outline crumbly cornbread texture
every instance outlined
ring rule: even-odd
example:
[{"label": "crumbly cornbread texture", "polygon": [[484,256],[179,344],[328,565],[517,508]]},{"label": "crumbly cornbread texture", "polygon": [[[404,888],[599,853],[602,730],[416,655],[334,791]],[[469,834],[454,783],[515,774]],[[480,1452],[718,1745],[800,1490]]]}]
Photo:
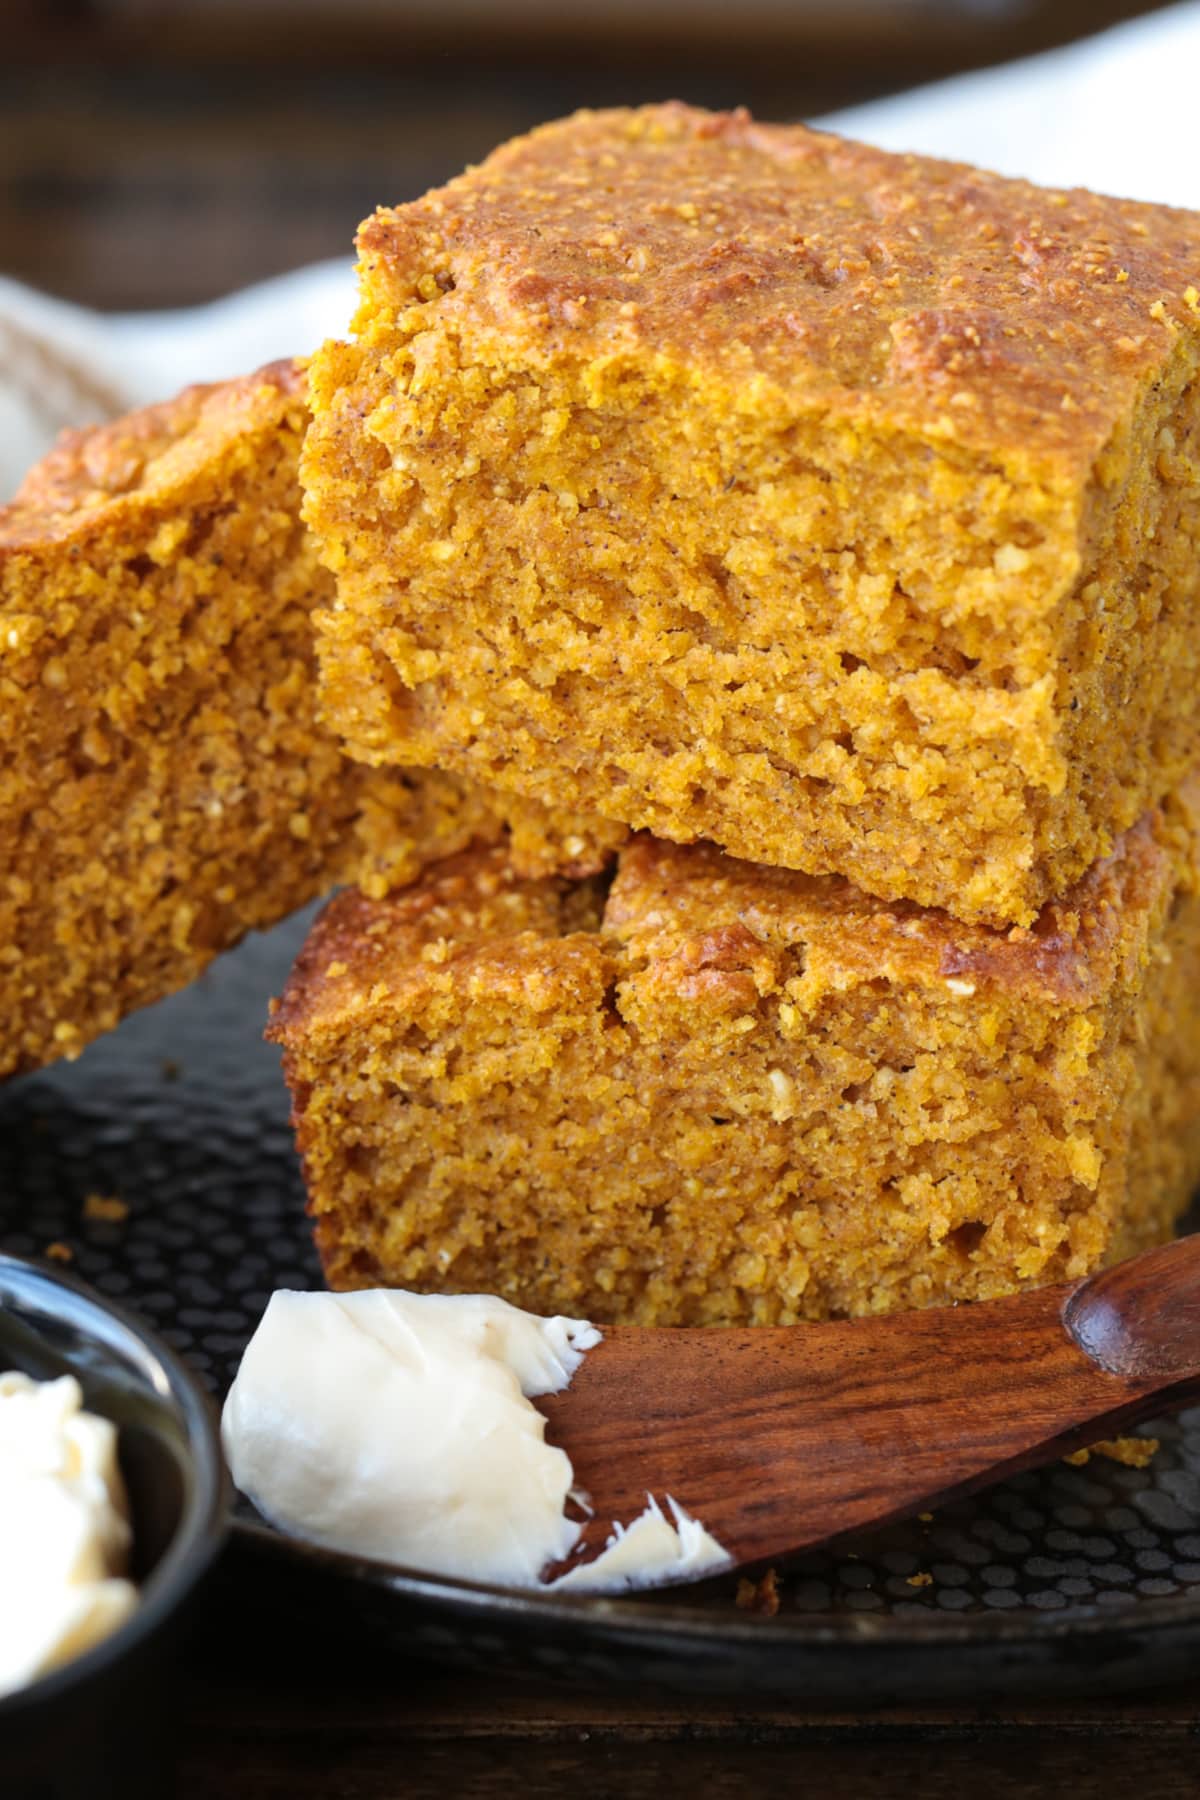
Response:
[{"label": "crumbly cornbread texture", "polygon": [[[249,928],[269,925],[342,878],[360,880],[374,893],[416,874],[425,859],[501,833],[504,814],[468,783],[432,772],[370,771],[346,762],[332,734],[317,726],[311,610],[332,592],[299,516],[298,451],[308,415],[301,372],[284,362],[240,381],[199,389],[98,430],[69,435],[0,513],[0,1075],[72,1054],[130,1010],[183,985]],[[517,859],[534,869],[572,860],[536,809],[518,806]],[[595,867],[588,842],[578,837],[576,862]]]},{"label": "crumbly cornbread texture", "polygon": [[840,880],[752,866],[705,846],[679,847],[639,837],[623,852],[614,883],[518,880],[498,850],[471,853],[430,870],[417,887],[380,903],[346,891],[323,913],[294,972],[269,1034],[282,1044],[318,1242],[331,1284],[493,1291],[534,1310],[661,1325],[788,1321],[979,1298],[1084,1273],[1166,1236],[1200,1174],[1200,901],[1196,893],[1199,789],[1194,785],[1138,825],[1060,902],[1048,904],[1032,928],[1003,934],[902,903],[885,905]]},{"label": "crumbly cornbread texture", "polygon": [[1200,639],[1200,217],[1178,210],[1039,188],[953,164],[885,153],[814,132],[674,106],[579,115],[511,143],[446,188],[369,220],[361,229],[361,302],[352,345],[328,344],[314,366],[315,427],[306,454],[307,509],[340,592],[322,627],[326,711],[355,755],[374,762],[437,763],[545,801],[590,810],[681,842],[706,836],[743,858],[848,876],[872,893],[942,906],[964,919],[1027,923],[1185,775],[1200,749],[1196,693]]}]

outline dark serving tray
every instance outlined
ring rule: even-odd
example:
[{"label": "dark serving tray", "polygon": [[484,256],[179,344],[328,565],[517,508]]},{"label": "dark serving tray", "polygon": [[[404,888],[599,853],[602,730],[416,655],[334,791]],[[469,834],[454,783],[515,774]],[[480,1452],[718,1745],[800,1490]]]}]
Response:
[{"label": "dark serving tray", "polygon": [[[1200,1663],[1200,1409],[1151,1428],[1163,1446],[1144,1472],[1101,1460],[1026,1474],[939,1513],[805,1558],[780,1578],[781,1610],[771,1618],[737,1607],[735,1577],[636,1600],[528,1595],[417,1575],[301,1546],[276,1535],[246,1511],[222,1576],[230,1604],[278,1605],[356,1629],[366,1625],[401,1652],[590,1682],[625,1681],[853,1704],[1022,1691],[1088,1692],[1176,1679]],[[222,1395],[272,1288],[318,1286],[276,1053],[260,1041],[268,996],[279,989],[305,928],[300,918],[226,956],[194,989],[132,1019],[74,1063],[28,1077],[0,1090],[0,1248],[32,1256],[66,1245],[73,1271],[147,1319]],[[124,1219],[89,1216],[88,1197],[123,1201]]]}]

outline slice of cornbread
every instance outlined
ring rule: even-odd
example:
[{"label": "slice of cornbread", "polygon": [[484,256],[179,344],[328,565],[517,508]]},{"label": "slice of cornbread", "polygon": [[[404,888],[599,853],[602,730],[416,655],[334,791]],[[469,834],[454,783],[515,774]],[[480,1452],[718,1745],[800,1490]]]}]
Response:
[{"label": "slice of cornbread", "polygon": [[361,303],[352,344],[328,344],[313,369],[315,423],[306,454],[307,511],[340,591],[322,626],[326,711],[354,754],[371,762],[437,763],[544,801],[590,810],[681,842],[706,836],[743,858],[849,877],[872,893],[942,906],[964,919],[1027,923],[1181,778],[1200,752],[1200,298],[1200,216],[1075,192],[1050,192],[962,167],[674,105],[576,116],[511,143],[443,190],[370,219],[361,229]]},{"label": "slice of cornbread", "polygon": [[[301,371],[283,362],[237,382],[188,390],[174,401],[72,436],[31,473],[0,526],[0,1075],[73,1053],[132,1009],[183,985],[249,928],[269,925],[342,878],[360,880],[374,893],[415,874],[425,859],[502,833],[506,811],[460,779],[431,772],[371,771],[346,763],[333,736],[317,725],[311,613],[332,591],[299,518],[298,453],[308,415]],[[518,805],[513,849],[525,866],[596,865],[584,828]]]},{"label": "slice of cornbread", "polygon": [[429,871],[417,887],[379,903],[346,891],[321,915],[269,1029],[283,1050],[318,1241],[331,1284],[493,1291],[534,1310],[661,1325],[784,1321],[979,1298],[1082,1273],[1166,1236],[1200,1176],[1200,783],[1144,819],[1032,928],[1001,933],[907,905],[877,902],[843,881],[748,865],[713,850],[637,839],[623,852],[615,882],[519,881],[499,850],[472,852]]}]

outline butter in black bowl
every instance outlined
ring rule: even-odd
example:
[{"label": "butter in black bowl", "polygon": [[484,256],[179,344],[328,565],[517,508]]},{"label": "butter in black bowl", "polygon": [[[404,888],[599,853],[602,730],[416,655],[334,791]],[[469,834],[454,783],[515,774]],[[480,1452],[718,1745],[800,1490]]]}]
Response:
[{"label": "butter in black bowl", "polygon": [[132,1318],[72,1278],[0,1254],[0,1371],[17,1370],[40,1382],[71,1374],[79,1382],[86,1412],[111,1421],[117,1428],[117,1458],[128,1499],[131,1538],[127,1576],[137,1585],[137,1602],[111,1633],[71,1659],[0,1697],[0,1790],[6,1800],[161,1800],[171,1792],[173,1648],[178,1645],[193,1596],[221,1546],[227,1529],[229,1493],[214,1410],[200,1383],[168,1347]]}]

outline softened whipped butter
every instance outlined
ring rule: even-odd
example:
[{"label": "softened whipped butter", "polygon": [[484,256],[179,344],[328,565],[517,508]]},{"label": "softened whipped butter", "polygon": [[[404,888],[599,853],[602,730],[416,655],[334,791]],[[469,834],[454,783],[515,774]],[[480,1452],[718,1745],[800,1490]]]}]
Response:
[{"label": "softened whipped butter", "polygon": [[604,1551],[596,1558],[576,1565],[551,1584],[554,1588],[594,1592],[615,1592],[702,1578],[728,1567],[732,1559],[711,1534],[668,1495],[667,1504],[672,1517],[668,1519],[654,1497],[649,1497],[646,1509],[628,1526],[616,1525]]},{"label": "softened whipped butter", "polygon": [[[564,1511],[575,1482],[568,1456],[545,1442],[545,1422],[530,1399],[564,1389],[601,1332],[584,1320],[536,1317],[492,1296],[430,1296],[380,1289],[345,1294],[278,1292],[272,1296],[225,1403],[221,1432],[237,1486],[282,1530],[342,1550],[438,1573],[521,1586],[539,1586],[544,1569],[571,1556],[583,1528]],[[711,1537],[676,1508],[674,1525],[652,1502],[645,1515],[614,1538],[600,1557],[561,1578],[570,1587],[611,1590],[690,1577],[726,1566],[729,1559]]]},{"label": "softened whipped butter", "polygon": [[72,1376],[40,1384],[19,1372],[0,1373],[0,1695],[17,1689],[82,1653],[118,1627],[136,1606],[136,1587],[123,1577],[131,1540],[127,1499],[117,1460],[117,1433],[111,1422],[83,1410],[82,1391]]}]

